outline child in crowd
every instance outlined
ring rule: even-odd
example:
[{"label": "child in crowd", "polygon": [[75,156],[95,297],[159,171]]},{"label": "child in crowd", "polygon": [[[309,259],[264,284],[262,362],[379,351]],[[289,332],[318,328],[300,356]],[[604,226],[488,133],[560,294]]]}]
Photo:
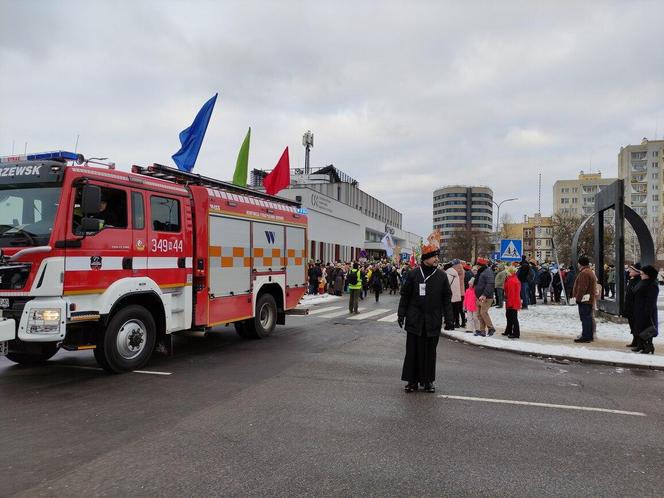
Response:
[{"label": "child in crowd", "polygon": [[468,283],[468,289],[465,291],[463,305],[467,315],[467,327],[471,330],[466,330],[467,333],[474,333],[476,335],[485,335],[479,331],[479,317],[477,304],[477,300],[474,289],[474,278],[471,278]]},{"label": "child in crowd", "polygon": [[518,319],[518,312],[521,308],[521,283],[516,275],[517,271],[515,267],[511,266],[507,268],[507,277],[505,281],[504,286],[506,317],[507,322],[505,331],[502,335],[506,336],[511,339],[516,339],[520,338],[520,327]]}]

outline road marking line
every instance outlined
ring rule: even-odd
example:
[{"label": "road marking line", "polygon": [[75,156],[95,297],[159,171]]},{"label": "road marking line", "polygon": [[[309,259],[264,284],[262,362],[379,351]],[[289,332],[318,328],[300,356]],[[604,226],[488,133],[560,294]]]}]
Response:
[{"label": "road marking line", "polygon": [[326,307],[317,309],[310,311],[309,310],[309,315],[313,315],[327,312],[328,311],[336,310],[341,308],[341,306],[329,306],[331,307]]},{"label": "road marking line", "polygon": [[[50,366],[55,366],[62,367],[78,369],[100,371],[104,371],[103,368],[97,367],[77,365],[61,364],[54,363]],[[168,376],[173,374],[168,372],[150,371],[137,371],[131,371],[134,373],[146,374],[159,375],[163,375]]]},{"label": "road marking line", "polygon": [[150,371],[142,371],[136,370],[132,372],[135,373],[145,374],[158,375],[162,375],[169,376],[173,374],[168,372]]},{"label": "road marking line", "polygon": [[377,320],[377,321],[382,322],[396,322],[398,318],[398,313],[394,312],[396,313],[391,314]]},{"label": "road marking line", "polygon": [[[323,315],[321,315],[321,317],[326,318],[333,318],[341,316],[345,314],[346,315],[350,315],[349,310],[345,309],[341,311],[338,311]],[[357,310],[362,311],[363,309],[364,308],[360,308]]]},{"label": "road marking line", "polygon": [[71,368],[89,370],[103,371],[103,369],[99,367],[84,366],[78,365],[61,364],[55,363],[48,363],[45,365],[52,366]]},{"label": "road marking line", "polygon": [[644,413],[640,412],[634,412],[601,408],[554,404],[508,400],[507,400],[473,397],[446,395],[438,395],[439,398],[484,402],[504,404],[509,404],[544,407],[562,409],[586,411],[600,412],[624,415],[639,416],[648,416]]},{"label": "road marking line", "polygon": [[352,320],[362,320],[368,318],[385,313],[387,311],[391,311],[388,309],[377,309],[364,314],[360,314],[352,316],[347,319]]}]

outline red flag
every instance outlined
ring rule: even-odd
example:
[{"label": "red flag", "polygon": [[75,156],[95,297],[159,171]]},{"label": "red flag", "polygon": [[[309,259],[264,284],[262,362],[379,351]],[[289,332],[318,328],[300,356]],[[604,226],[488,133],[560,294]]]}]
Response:
[{"label": "red flag", "polygon": [[287,146],[274,169],[264,178],[263,183],[267,193],[271,195],[275,195],[283,189],[289,186],[290,182],[290,173],[288,147]]},{"label": "red flag", "polygon": [[410,258],[409,259],[409,265],[411,269],[415,267],[416,266],[416,262],[414,254],[411,254]]}]

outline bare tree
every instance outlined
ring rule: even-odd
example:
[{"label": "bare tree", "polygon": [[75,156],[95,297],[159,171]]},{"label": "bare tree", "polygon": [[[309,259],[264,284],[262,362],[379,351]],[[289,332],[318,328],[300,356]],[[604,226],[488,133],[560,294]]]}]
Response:
[{"label": "bare tree", "polygon": [[[552,217],[554,241],[559,262],[563,264],[569,264],[572,260],[572,240],[577,230],[585,218],[581,216],[569,214],[565,214],[558,212]],[[615,241],[615,227],[613,222],[607,222],[605,216],[604,235],[604,262],[608,264],[613,264],[615,260],[614,239]],[[577,250],[579,254],[585,254],[592,257],[594,253],[594,236],[593,221],[591,220],[584,228],[580,236]]]},{"label": "bare tree", "polygon": [[[583,217],[575,215],[562,213],[558,212],[552,216],[553,231],[553,235],[557,256],[560,263],[564,264],[568,264],[572,261],[571,247],[573,238],[576,231],[583,221]],[[593,248],[593,239],[594,237],[591,222],[584,229],[579,240],[579,245],[578,249],[580,254],[592,254]]]},{"label": "bare tree", "polygon": [[493,246],[491,239],[491,234],[483,232],[471,230],[460,230],[454,232],[447,242],[444,253],[449,258],[456,258],[468,261],[472,261],[479,256],[485,257],[489,255]]}]

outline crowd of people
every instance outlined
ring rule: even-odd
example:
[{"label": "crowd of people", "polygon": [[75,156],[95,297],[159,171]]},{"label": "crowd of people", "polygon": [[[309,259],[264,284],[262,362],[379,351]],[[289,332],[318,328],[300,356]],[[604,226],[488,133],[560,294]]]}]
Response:
[{"label": "crowd of people", "polygon": [[[493,262],[485,258],[477,258],[473,265],[460,259],[436,264],[447,276],[451,291],[451,319],[443,325],[446,330],[462,329],[477,336],[492,336],[496,331],[490,314],[491,308],[505,309],[507,326],[501,334],[511,339],[522,337],[517,313],[535,305],[553,305],[574,302],[578,305],[582,332],[575,342],[592,342],[596,329],[595,312],[599,298],[616,298],[616,270],[614,264],[605,265],[603,285],[597,281],[594,269],[583,255],[576,267],[531,261],[524,256],[520,263]],[[383,292],[395,295],[400,293],[406,277],[411,268],[407,261],[396,263],[387,259],[345,263],[310,263],[308,271],[309,294],[349,295],[349,313],[358,314],[358,302],[372,295],[377,303]],[[652,340],[640,339],[639,335],[649,323],[656,324],[656,292],[664,283],[664,269],[656,270],[651,266],[643,268],[638,264],[625,267],[626,292],[624,317],[628,318],[633,340],[628,346],[637,352],[650,353],[654,351]],[[653,319],[645,323],[642,317],[651,315]],[[646,281],[651,285],[639,284]]]},{"label": "crowd of people", "polygon": [[[414,392],[420,386],[427,392],[434,392],[436,349],[441,330],[462,329],[477,336],[493,336],[496,330],[491,317],[491,308],[505,309],[506,326],[502,334],[511,339],[520,339],[519,311],[540,304],[577,304],[582,333],[573,341],[581,343],[594,341],[596,328],[595,313],[599,299],[616,297],[616,268],[612,265],[605,265],[603,282],[599,282],[587,256],[579,256],[577,268],[530,261],[524,256],[518,263],[494,262],[478,256],[473,265],[457,258],[441,264],[439,258],[439,233],[433,232],[421,247],[420,265],[413,267],[406,262],[396,263],[386,259],[381,260],[330,264],[310,263],[308,273],[310,295],[326,293],[338,296],[349,294],[349,313],[358,314],[358,302],[372,294],[378,303],[382,292],[400,295],[397,317],[398,325],[407,331],[406,352],[402,373],[406,392]],[[632,340],[627,346],[642,354],[654,353],[653,339],[658,333],[657,301],[660,287],[664,285],[664,269],[656,270],[653,266],[636,264],[625,267],[624,317],[628,319]]]}]

